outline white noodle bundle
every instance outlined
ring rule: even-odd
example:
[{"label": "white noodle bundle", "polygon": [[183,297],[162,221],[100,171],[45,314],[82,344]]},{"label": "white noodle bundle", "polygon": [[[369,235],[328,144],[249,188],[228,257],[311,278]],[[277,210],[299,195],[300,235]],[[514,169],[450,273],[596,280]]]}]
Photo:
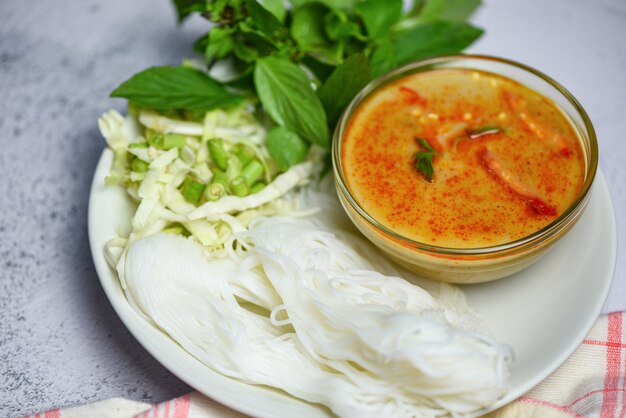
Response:
[{"label": "white noodle bundle", "polygon": [[[248,231],[237,234],[228,258],[208,261],[200,245],[181,237],[161,233],[131,243],[124,265],[128,297],[132,304],[199,360],[220,373],[249,383],[269,385],[311,402],[325,404],[341,417],[432,417],[445,415],[462,416],[494,403],[505,391],[509,351],[489,337],[476,331],[482,322],[469,311],[459,290],[442,284],[438,300],[424,290],[399,278],[386,276],[381,273],[395,274],[394,269],[359,238],[343,232],[340,238],[325,230],[326,226],[318,221],[271,218],[258,218]],[[456,306],[441,302],[441,298],[452,301]]]}]

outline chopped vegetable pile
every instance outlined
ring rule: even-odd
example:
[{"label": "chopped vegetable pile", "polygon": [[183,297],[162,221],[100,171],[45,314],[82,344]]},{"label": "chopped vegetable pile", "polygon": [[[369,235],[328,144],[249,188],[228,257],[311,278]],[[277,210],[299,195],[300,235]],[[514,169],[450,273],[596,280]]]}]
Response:
[{"label": "chopped vegetable pile", "polygon": [[211,252],[222,250],[224,242],[235,232],[243,230],[249,221],[257,216],[294,210],[295,206],[286,199],[278,199],[291,189],[309,179],[314,169],[315,150],[308,151],[309,159],[284,171],[269,157],[265,143],[266,129],[254,118],[251,105],[243,104],[228,111],[216,110],[207,113],[201,121],[195,121],[178,112],[169,112],[167,116],[132,106],[129,116],[125,118],[113,109],[99,119],[99,128],[115,155],[110,175],[105,179],[106,185],[122,185],[139,204],[132,221],[132,236],[136,238],[162,231],[191,236]]}]

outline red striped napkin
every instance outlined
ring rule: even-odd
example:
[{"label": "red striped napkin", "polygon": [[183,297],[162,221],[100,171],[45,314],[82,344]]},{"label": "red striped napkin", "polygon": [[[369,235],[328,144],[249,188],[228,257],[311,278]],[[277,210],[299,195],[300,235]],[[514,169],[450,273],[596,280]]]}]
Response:
[{"label": "red striped napkin", "polygon": [[[488,418],[552,418],[575,417],[624,418],[626,414],[626,324],[624,320],[626,312],[615,312],[600,317],[587,337],[570,358],[548,378],[526,394],[510,404],[487,415]],[[246,417],[196,392],[178,398],[154,405],[122,399],[111,399],[90,404],[37,414],[29,417],[42,418],[202,418],[241,418]]]}]

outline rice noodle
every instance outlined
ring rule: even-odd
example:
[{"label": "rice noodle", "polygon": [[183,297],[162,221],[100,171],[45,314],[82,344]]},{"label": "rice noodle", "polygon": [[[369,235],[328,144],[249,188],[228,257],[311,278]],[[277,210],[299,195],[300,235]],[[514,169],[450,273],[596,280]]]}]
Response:
[{"label": "rice noodle", "polygon": [[202,362],[218,372],[248,383],[273,386],[301,399],[326,405],[341,417],[411,417],[464,416],[491,404],[504,394],[510,350],[484,333],[484,324],[469,308],[459,290],[449,285],[433,284],[438,297],[396,276],[398,272],[360,238],[341,228],[329,228],[330,216],[325,216],[326,222],[319,219],[258,218],[251,222],[249,229],[233,235],[225,247],[228,252],[226,258],[208,260],[202,247],[192,240],[168,234],[157,234],[132,242],[122,260],[127,296],[132,305]]}]

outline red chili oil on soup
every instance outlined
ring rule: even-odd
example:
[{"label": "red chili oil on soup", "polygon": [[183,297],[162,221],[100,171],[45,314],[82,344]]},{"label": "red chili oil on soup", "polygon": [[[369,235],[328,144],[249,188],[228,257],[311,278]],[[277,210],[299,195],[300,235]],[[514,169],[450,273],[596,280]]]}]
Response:
[{"label": "red chili oil on soup", "polygon": [[497,245],[520,239],[541,229],[565,211],[575,199],[584,183],[585,159],[579,138],[565,115],[546,97],[512,80],[490,73],[459,69],[443,69],[410,75],[380,88],[362,103],[353,114],[342,139],[341,160],[348,186],[355,199],[368,214],[390,229],[410,239],[433,245],[456,248],[473,248]]}]

